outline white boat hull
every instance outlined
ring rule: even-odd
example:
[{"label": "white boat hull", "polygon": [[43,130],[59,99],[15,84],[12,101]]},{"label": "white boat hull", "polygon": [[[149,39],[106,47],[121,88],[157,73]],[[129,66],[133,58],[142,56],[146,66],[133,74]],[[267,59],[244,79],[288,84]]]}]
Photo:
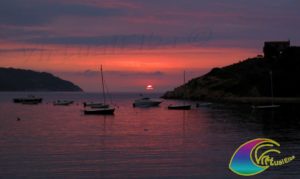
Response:
[{"label": "white boat hull", "polygon": [[85,109],[84,112],[85,115],[113,115],[115,110],[115,108],[107,107],[109,108],[95,108]]},{"label": "white boat hull", "polygon": [[153,107],[158,106],[163,102],[159,100],[145,99],[141,99],[139,100],[135,100],[133,104],[133,107]]}]

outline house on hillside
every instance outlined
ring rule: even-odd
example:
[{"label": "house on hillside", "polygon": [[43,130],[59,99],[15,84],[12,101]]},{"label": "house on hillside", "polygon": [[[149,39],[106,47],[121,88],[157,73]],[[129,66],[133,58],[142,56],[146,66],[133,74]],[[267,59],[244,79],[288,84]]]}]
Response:
[{"label": "house on hillside", "polygon": [[263,51],[264,53],[264,57],[268,59],[276,59],[280,57],[284,52],[286,50],[289,48],[290,48],[290,41],[269,41],[264,43]]}]

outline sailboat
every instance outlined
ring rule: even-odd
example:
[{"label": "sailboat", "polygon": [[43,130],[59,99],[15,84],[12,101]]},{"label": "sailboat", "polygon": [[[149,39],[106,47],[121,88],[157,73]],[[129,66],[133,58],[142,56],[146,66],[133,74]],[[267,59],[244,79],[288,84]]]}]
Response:
[{"label": "sailboat", "polygon": [[[185,99],[184,100],[183,104],[178,104],[172,105],[172,104],[168,106],[168,109],[171,110],[189,110],[191,109],[191,105],[189,104],[185,104]],[[183,75],[184,77],[183,79],[184,83],[184,91],[183,98],[185,98],[185,96],[186,92],[185,79],[185,70]]]},{"label": "sailboat", "polygon": [[101,105],[98,107],[94,106],[90,106],[90,108],[88,108],[84,109],[84,114],[86,115],[93,114],[106,115],[110,115],[114,114],[115,108],[110,106],[111,105],[106,104],[106,99],[104,79],[103,75],[102,64],[101,66],[101,70],[100,68],[101,74],[102,89],[103,101],[103,105]]},{"label": "sailboat", "polygon": [[271,105],[256,105],[258,106],[254,105],[251,107],[254,109],[271,109],[280,107],[280,105],[278,105],[274,104],[274,100],[273,85],[273,75],[271,70],[270,72],[270,82],[271,98]]},{"label": "sailboat", "polygon": [[57,100],[53,102],[53,105],[55,105],[58,106],[56,105],[62,106],[66,106],[70,105],[74,103],[74,101],[70,100]]}]

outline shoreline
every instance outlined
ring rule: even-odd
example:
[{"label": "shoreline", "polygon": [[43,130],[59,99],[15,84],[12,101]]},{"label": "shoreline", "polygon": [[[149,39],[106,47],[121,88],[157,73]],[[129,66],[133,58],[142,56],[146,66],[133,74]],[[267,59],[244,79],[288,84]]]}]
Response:
[{"label": "shoreline", "polygon": [[[300,104],[300,97],[277,97],[273,98],[269,97],[226,97],[222,98],[207,98],[191,99],[189,100],[198,101],[208,101],[212,102],[229,103],[248,104],[271,104],[273,100],[274,105],[275,104]],[[182,100],[182,98],[163,98],[166,99],[173,99]]]},{"label": "shoreline", "polygon": [[227,97],[229,98],[224,98],[224,102],[225,101],[236,103],[253,104],[272,104],[272,102],[275,104],[300,104],[300,97],[277,97],[273,98],[269,97]]}]

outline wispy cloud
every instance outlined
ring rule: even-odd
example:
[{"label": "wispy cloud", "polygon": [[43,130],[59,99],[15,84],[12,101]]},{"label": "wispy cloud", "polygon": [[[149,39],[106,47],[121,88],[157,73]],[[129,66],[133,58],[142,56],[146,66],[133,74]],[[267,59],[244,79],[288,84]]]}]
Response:
[{"label": "wispy cloud", "polygon": [[41,25],[46,24],[62,16],[73,16],[74,18],[84,16],[96,16],[100,17],[111,16],[119,16],[125,13],[123,9],[119,9],[112,7],[108,7],[104,8],[91,5],[87,4],[71,3],[66,3],[57,1],[53,2],[49,1],[27,0],[25,4],[23,0],[2,0],[0,3],[0,24],[11,25],[20,25],[18,26],[27,25]]},{"label": "wispy cloud", "polygon": [[[188,35],[196,29],[200,35],[198,40],[202,42],[206,40],[227,42],[228,46],[244,46],[248,47],[251,41],[252,47],[256,46],[259,41],[263,41],[262,36],[271,36],[267,39],[274,38],[279,36],[291,38],[298,40],[299,36],[297,32],[300,28],[295,22],[299,19],[300,14],[296,7],[300,5],[300,1],[290,0],[284,1],[280,0],[276,0],[272,2],[255,0],[251,1],[241,1],[229,0],[225,2],[217,0],[213,1],[183,0],[155,0],[151,1],[143,0],[105,0],[101,1],[87,0],[2,0],[0,3],[0,38],[4,40],[40,44],[46,44],[103,45],[113,46],[118,45],[139,45],[145,42],[148,44],[156,44],[160,40],[159,45],[174,43],[186,43]],[[239,43],[230,44],[233,40]],[[35,28],[28,29],[28,25]],[[248,43],[240,42],[242,41],[248,41]],[[294,28],[286,28],[290,26]],[[43,31],[40,27],[44,27]]]},{"label": "wispy cloud", "polygon": [[16,53],[21,52],[19,53],[24,53],[33,52],[31,53],[36,52],[47,51],[47,49],[31,48],[14,48],[12,49],[0,49],[0,53],[9,53],[13,52]]},{"label": "wispy cloud", "polygon": [[[128,77],[161,77],[167,75],[163,72],[159,71],[148,72],[136,71],[105,71],[105,74],[111,76]],[[99,76],[100,72],[100,69],[99,71],[91,70],[86,70],[82,72],[67,72],[68,74],[79,75],[79,76],[92,77]]]},{"label": "wispy cloud", "polygon": [[148,34],[132,34],[126,35],[122,34],[103,36],[88,36],[84,37],[72,36],[65,36],[53,37],[43,36],[35,38],[26,39],[25,41],[30,43],[41,44],[45,44],[68,45],[82,45],[101,46],[105,46],[119,48],[124,48],[133,46],[137,48],[150,48],[168,46],[172,45],[174,46],[182,44],[191,44],[204,43],[210,41],[213,37],[213,32],[208,29],[206,31],[192,32],[188,34],[184,35],[177,35],[165,36],[157,34],[152,33]]}]

